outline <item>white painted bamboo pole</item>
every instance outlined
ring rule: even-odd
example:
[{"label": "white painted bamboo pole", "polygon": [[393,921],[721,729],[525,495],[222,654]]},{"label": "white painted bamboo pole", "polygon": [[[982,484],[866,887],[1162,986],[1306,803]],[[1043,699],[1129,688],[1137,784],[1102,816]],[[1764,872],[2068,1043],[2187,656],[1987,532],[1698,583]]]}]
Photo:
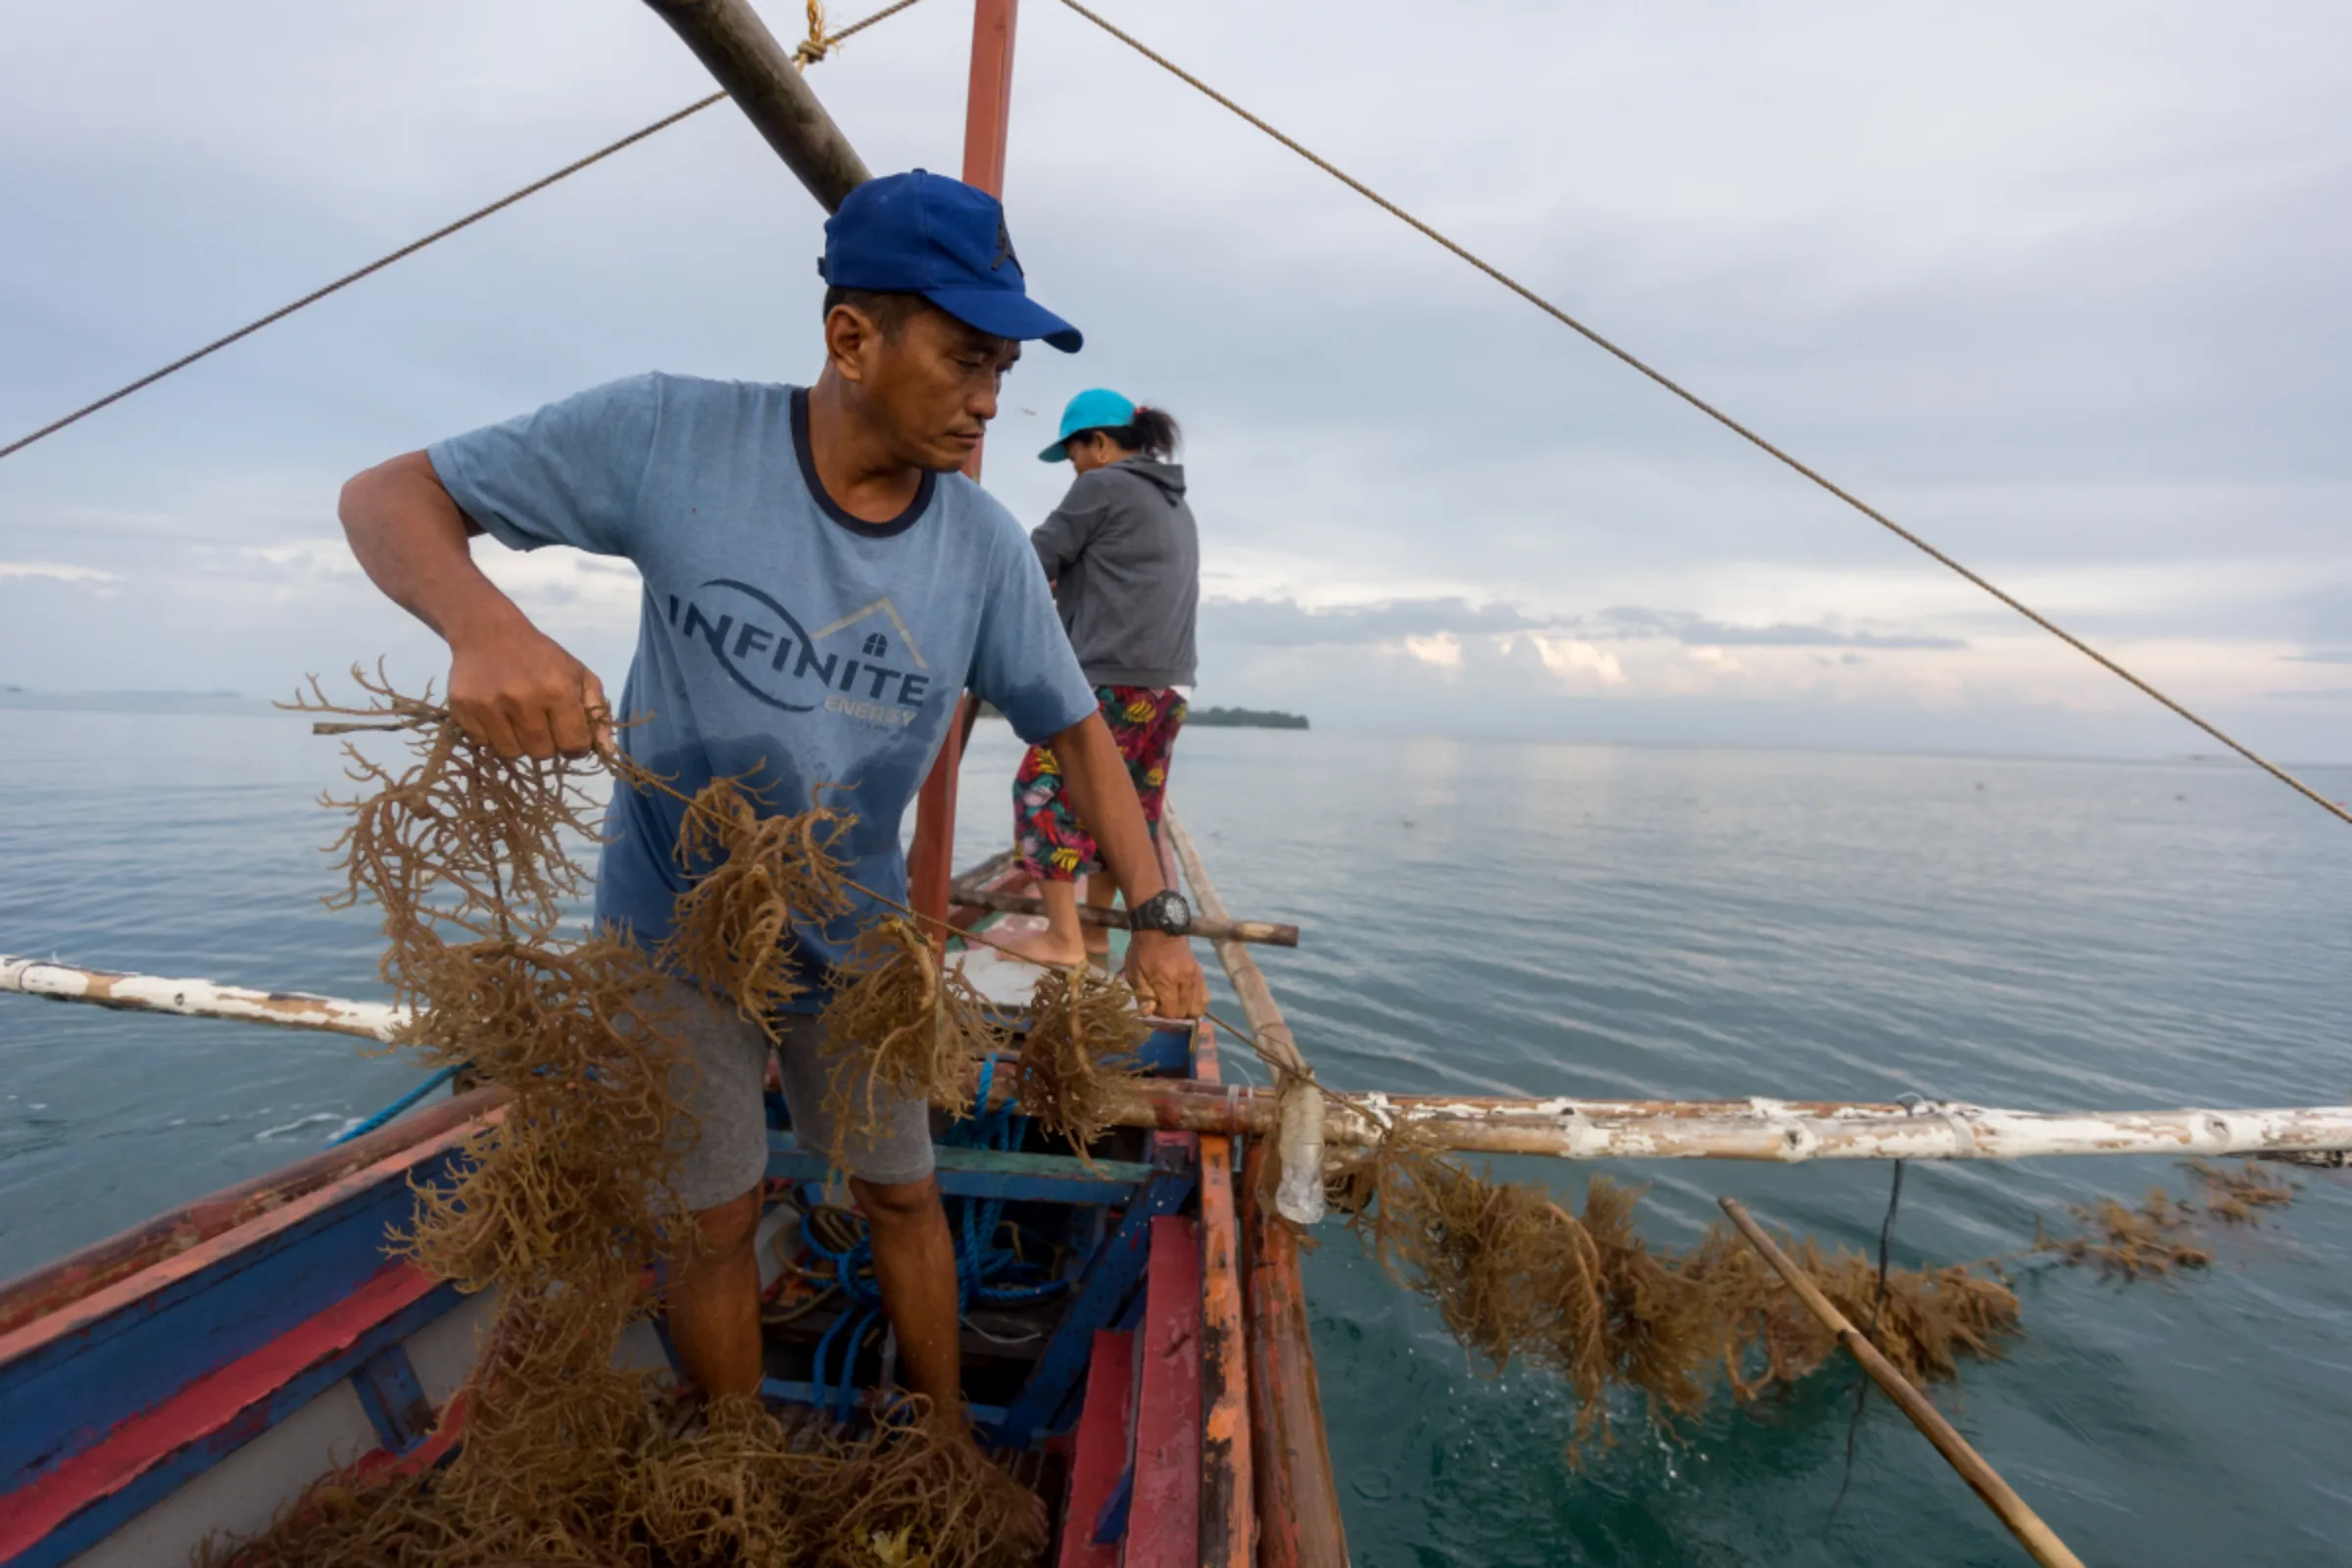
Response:
[{"label": "white painted bamboo pole", "polygon": [[[1948,1102],[1904,1105],[1849,1102],[1515,1100],[1392,1095],[1369,1091],[1328,1101],[1324,1135],[1334,1146],[1377,1143],[1384,1120],[1412,1128],[1440,1147],[1469,1152],[1533,1154],[1574,1158],[1723,1158],[1790,1163],[1832,1159],[2000,1159],[2082,1155],[2231,1155],[2352,1151],[2352,1105],[2241,1109],[2034,1112]],[[0,991],[182,1016],[224,1018],[385,1040],[405,1021],[405,1011],[387,1004],[88,969],[45,960],[0,956]],[[1118,1119],[1127,1124],[1267,1137],[1279,1127],[1279,1100],[1271,1091],[1145,1079],[1132,1087]]]},{"label": "white painted bamboo pole", "polygon": [[53,961],[0,955],[0,992],[16,992],[50,1000],[85,1003],[114,1008],[244,1021],[387,1041],[407,1017],[407,1010],[385,1004],[364,1003],[300,993],[248,989],[203,979],[179,979],[90,969]]},{"label": "white painted bamboo pole", "polygon": [[[2001,1159],[2092,1154],[2227,1155],[2352,1151],[2352,1105],[2252,1109],[2030,1112],[1944,1102],[1919,1105],[1788,1102],[1763,1098],[1725,1102],[1473,1101],[1369,1093],[1345,1094],[1329,1104],[1324,1133],[1329,1144],[1360,1147],[1377,1143],[1388,1121],[1421,1135],[1437,1147],[1460,1152],[1576,1158],[1718,1158],[1789,1163],[1838,1159]],[[1138,1103],[1119,1121],[1267,1137],[1277,1126],[1277,1099],[1267,1091],[1206,1091],[1172,1082],[1148,1080],[1128,1088]]]}]

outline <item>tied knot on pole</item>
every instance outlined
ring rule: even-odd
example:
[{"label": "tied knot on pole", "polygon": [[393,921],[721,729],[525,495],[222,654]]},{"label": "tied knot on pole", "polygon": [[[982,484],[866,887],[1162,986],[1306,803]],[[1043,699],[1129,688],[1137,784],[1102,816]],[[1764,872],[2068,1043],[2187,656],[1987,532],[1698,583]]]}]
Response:
[{"label": "tied knot on pole", "polygon": [[804,72],[811,65],[822,62],[828,55],[835,42],[826,35],[822,0],[807,0],[808,37],[795,48],[794,61],[797,68]]}]

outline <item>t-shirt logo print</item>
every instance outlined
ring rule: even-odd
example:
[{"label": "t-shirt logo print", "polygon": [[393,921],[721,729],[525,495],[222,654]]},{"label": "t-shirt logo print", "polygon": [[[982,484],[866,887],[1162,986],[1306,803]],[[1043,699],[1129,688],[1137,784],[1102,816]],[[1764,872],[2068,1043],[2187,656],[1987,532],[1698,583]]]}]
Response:
[{"label": "t-shirt logo print", "polygon": [[[767,707],[791,712],[825,710],[885,727],[910,726],[920,715],[931,681],[927,663],[893,602],[885,596],[811,631],[774,597],[748,582],[724,577],[708,580],[690,596],[668,595],[667,617],[689,650],[703,647],[735,685]],[[904,658],[892,657],[893,634]]]}]

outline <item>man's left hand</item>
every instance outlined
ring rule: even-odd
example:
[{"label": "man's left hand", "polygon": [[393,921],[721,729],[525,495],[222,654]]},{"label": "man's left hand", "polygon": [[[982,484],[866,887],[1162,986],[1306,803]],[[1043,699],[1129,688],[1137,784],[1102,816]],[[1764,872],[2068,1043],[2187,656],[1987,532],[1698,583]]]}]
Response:
[{"label": "man's left hand", "polygon": [[1145,1012],[1167,1018],[1197,1018],[1206,1010],[1205,978],[1187,939],[1139,930],[1130,936],[1123,974]]}]

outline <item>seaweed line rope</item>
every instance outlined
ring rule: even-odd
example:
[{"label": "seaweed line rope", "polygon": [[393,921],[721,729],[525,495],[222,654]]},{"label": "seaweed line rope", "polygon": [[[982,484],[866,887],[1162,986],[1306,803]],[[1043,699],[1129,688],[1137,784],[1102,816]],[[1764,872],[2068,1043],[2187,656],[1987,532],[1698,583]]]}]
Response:
[{"label": "seaweed line rope", "polygon": [[[358,269],[310,293],[272,311],[0,448],[0,460],[13,455],[270,325],[557,183],[726,99],[724,91],[708,95]],[[801,69],[825,58],[829,51],[847,38],[915,4],[916,0],[900,0],[832,34],[821,33],[821,7],[809,5],[810,37],[799,46],[794,58]]]},{"label": "seaweed line rope", "polygon": [[1420,219],[1412,215],[1076,0],[1060,0],[1069,9],[1575,332],[1885,528],[2348,824],[2352,824],[2352,810],[2324,795],[1872,506]]}]

